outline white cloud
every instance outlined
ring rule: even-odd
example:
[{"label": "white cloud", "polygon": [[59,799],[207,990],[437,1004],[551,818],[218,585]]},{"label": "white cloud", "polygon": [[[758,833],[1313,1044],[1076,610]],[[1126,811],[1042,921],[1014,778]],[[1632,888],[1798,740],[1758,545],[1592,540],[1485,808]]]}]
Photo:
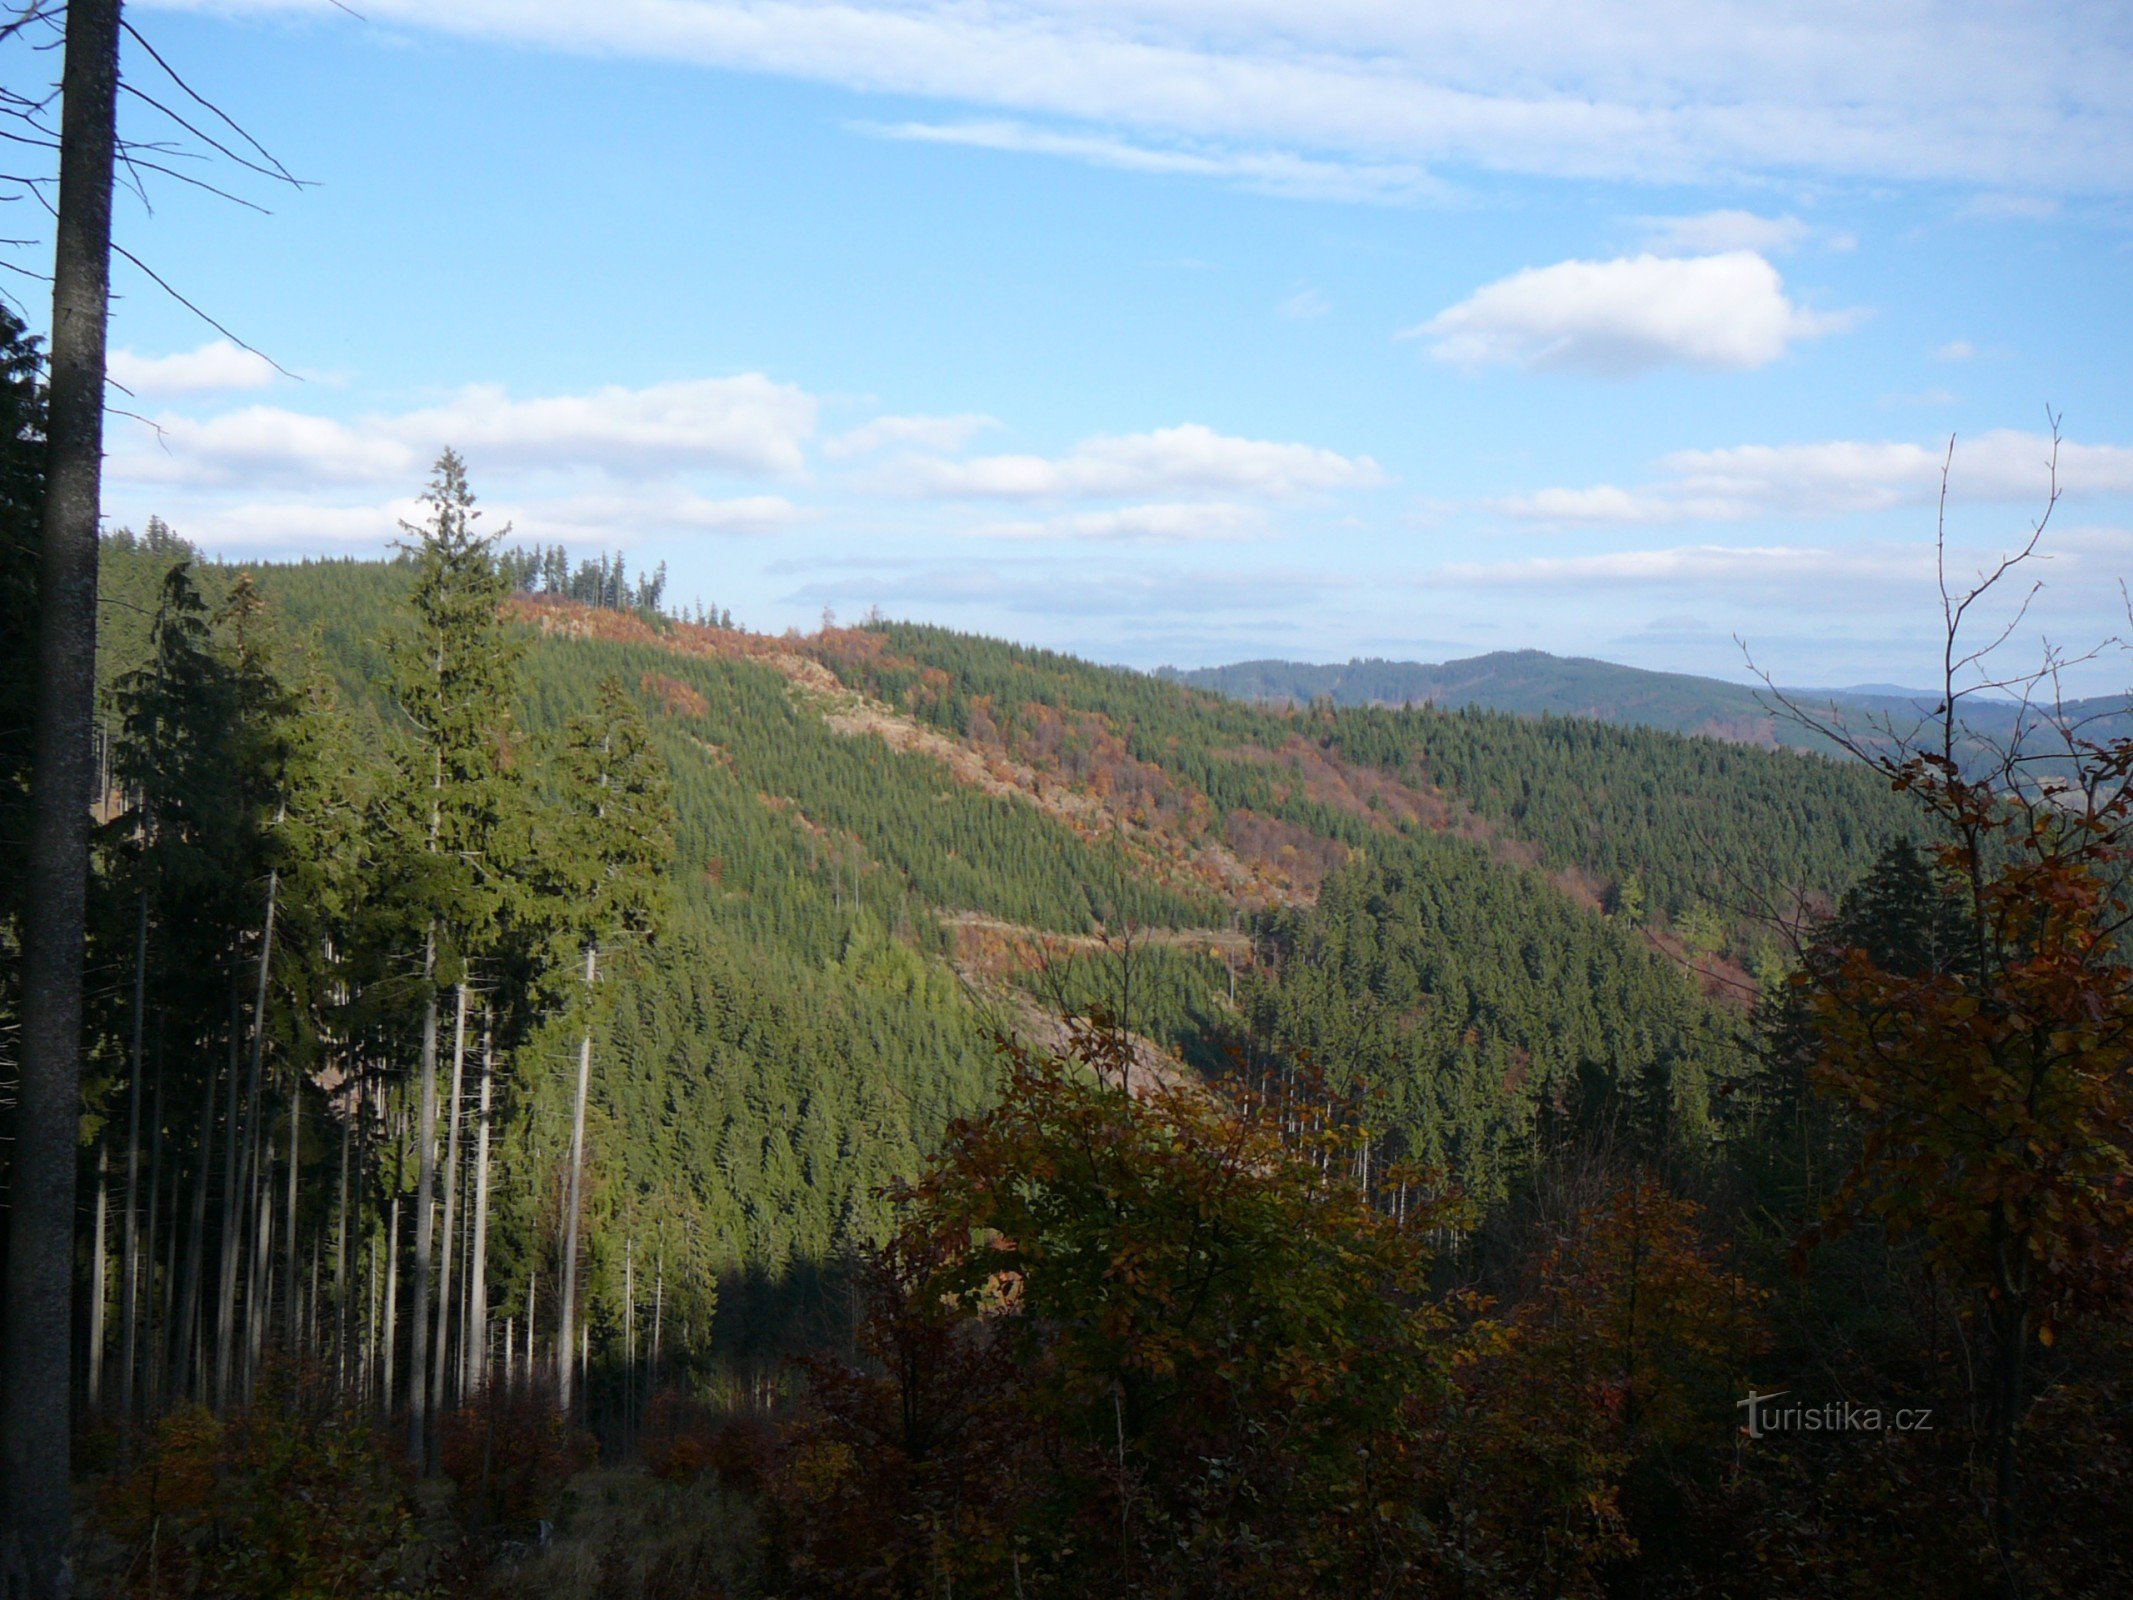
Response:
[{"label": "white cloud", "polygon": [[161,356],[145,356],[125,348],[113,349],[108,356],[108,376],[130,393],[145,399],[218,392],[253,390],[267,387],[277,375],[272,364],[255,352],[246,350],[225,339],[218,339],[191,351]]},{"label": "white cloud", "polygon": [[523,502],[509,517],[518,536],[569,542],[593,537],[604,543],[637,543],[647,538],[675,534],[749,534],[773,532],[802,521],[807,513],[785,497],[772,495],[709,499],[686,491],[574,495],[555,500]]},{"label": "white cloud", "polygon": [[1201,424],[1186,424],[1139,434],[1090,438],[1065,456],[1001,455],[958,461],[914,457],[898,464],[876,481],[891,492],[934,498],[1013,499],[1099,499],[1196,491],[1245,493],[1282,499],[1310,492],[1372,486],[1385,480],[1375,461],[1303,444],[1251,440],[1220,434]]},{"label": "white cloud", "polygon": [[1323,293],[1314,287],[1307,287],[1279,303],[1276,309],[1279,316],[1291,320],[1316,320],[1330,313],[1331,303]]},{"label": "white cloud", "polygon": [[794,476],[804,469],[804,446],[814,430],[817,402],[800,388],[751,374],[733,378],[673,382],[635,390],[612,386],[582,395],[515,400],[499,385],[471,385],[440,406],[346,422],[278,407],[254,406],[202,419],[171,413],[114,435],[113,476],[139,482],[210,484],[394,483],[420,477],[440,450],[449,444],[468,456],[478,478],[490,469],[591,470],[630,478],[705,469],[763,476]]},{"label": "white cloud", "polygon": [[[2071,0],[2045,7],[1962,0],[1863,8],[1844,0],[1801,0],[1776,12],[1758,0],[1449,0],[1423,7],[1366,0],[1019,0],[1012,5],[933,0],[487,0],[372,0],[360,8],[370,23],[485,38],[591,56],[624,55],[790,77],[1013,114],[1074,119],[1100,147],[1124,130],[1144,140],[1213,141],[1383,162],[1458,163],[1519,173],[1669,180],[1745,174],[1965,182],[1996,193],[2030,186],[2121,192],[2133,178],[2133,111],[2124,94],[2133,39],[2114,0]],[[333,0],[143,0],[178,9],[331,16]]]},{"label": "white cloud", "polygon": [[1702,255],[1749,250],[1766,255],[1797,248],[1814,230],[1794,216],[1770,218],[1739,209],[1725,209],[1687,216],[1639,218],[1644,233],[1646,250],[1663,255]]},{"label": "white cloud", "polygon": [[1937,348],[1934,353],[1937,359],[1948,362],[1957,362],[1970,359],[1976,355],[1976,348],[1970,341],[1958,339],[1947,343]]},{"label": "white cloud", "polygon": [[[1938,496],[1943,466],[1947,464],[1951,501],[2041,505],[2051,489],[2051,443],[2045,436],[2013,430],[1997,430],[1957,441],[1951,462],[1947,444],[1841,440],[1782,446],[1752,445],[1673,453],[1660,461],[1664,479],[1633,491],[1606,484],[1585,488],[1547,488],[1488,502],[1487,508],[1517,519],[1562,525],[1659,525],[1689,521],[1740,521],[1775,515],[1825,517],[1927,505]],[[2133,493],[2133,447],[2065,442],[2058,451],[2058,484],[2063,494],[2074,497]]]},{"label": "white cloud", "polygon": [[402,441],[381,428],[266,406],[253,406],[203,419],[165,413],[148,426],[131,423],[113,430],[108,473],[119,481],[176,484],[242,483],[254,486],[305,486],[319,483],[380,484],[417,477],[424,462]]},{"label": "white cloud", "polygon": [[1092,165],[1142,173],[1206,177],[1244,188],[1292,198],[1390,204],[1449,197],[1450,189],[1417,165],[1326,160],[1278,150],[1157,147],[1103,135],[1051,131],[1013,122],[985,121],[948,124],[909,122],[891,125],[855,124],[856,130],[883,138],[1077,159]]},{"label": "white cloud", "polygon": [[990,523],[972,531],[979,537],[1012,540],[1057,540],[1107,542],[1170,543],[1238,541],[1261,537],[1269,531],[1265,513],[1255,507],[1223,502],[1206,503],[1154,503],[1033,520]]},{"label": "white cloud", "polygon": [[943,452],[959,451],[975,434],[1001,426],[994,418],[979,414],[948,415],[893,415],[876,418],[825,443],[824,454],[835,459],[848,458],[895,446]]},{"label": "white cloud", "polygon": [[738,377],[671,382],[634,390],[612,385],[587,394],[516,401],[497,385],[470,386],[445,405],[389,420],[386,431],[428,453],[450,444],[467,453],[519,465],[588,465],[619,472],[712,468],[758,474],[797,474],[804,466],[803,446],[815,428],[816,400],[802,390],[756,373]]},{"label": "white cloud", "polygon": [[1958,215],[1966,219],[1997,222],[2028,222],[2047,221],[2056,217],[2061,210],[2060,202],[2053,196],[2017,192],[2013,193],[1986,193],[1975,196],[1960,208]]},{"label": "white cloud", "polygon": [[1731,590],[1747,595],[1774,585],[1839,597],[1842,584],[1927,579],[1932,571],[1930,547],[1893,547],[1847,550],[1800,546],[1730,546],[1699,544],[1668,548],[1611,552],[1576,557],[1540,557],[1496,563],[1454,563],[1438,570],[1435,579],[1475,587],[1505,586],[1576,590],[1598,587],[1650,587],[1668,590]]},{"label": "white cloud", "polygon": [[1836,331],[1852,321],[1850,314],[1822,315],[1796,306],[1787,296],[1775,267],[1751,251],[1682,259],[1647,255],[1606,261],[1570,261],[1522,271],[1492,283],[1408,333],[1430,339],[1433,356],[1466,367],[1499,362],[1622,376],[1673,363],[1747,371],[1780,359],[1792,342]]},{"label": "white cloud", "polygon": [[[1720,450],[1676,452],[1662,463],[1690,493],[1734,499],[1751,510],[1772,509],[1827,514],[1879,509],[1929,500],[1938,492],[1943,464],[1947,464],[1953,501],[2038,502],[2049,492],[2051,444],[2047,437],[2015,430],[1996,430],[1956,441],[1951,461],[1947,445],[1846,441],[1786,446],[1743,446]],[[2057,476],[2062,492],[2073,495],[2133,493],[2133,447],[2066,442],[2059,447]]]},{"label": "white cloud", "polygon": [[1604,484],[1582,489],[1550,488],[1486,502],[1487,509],[1518,519],[1552,524],[1645,525],[1679,520],[1681,514],[1677,503],[1659,494],[1632,491]]}]

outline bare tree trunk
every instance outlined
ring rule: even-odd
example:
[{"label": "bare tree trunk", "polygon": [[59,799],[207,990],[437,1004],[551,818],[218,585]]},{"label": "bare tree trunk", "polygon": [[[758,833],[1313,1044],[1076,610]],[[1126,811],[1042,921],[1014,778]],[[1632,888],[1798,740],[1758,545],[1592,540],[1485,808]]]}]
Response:
[{"label": "bare tree trunk", "polygon": [[[211,1055],[204,1085],[189,1238],[179,1308],[170,1325],[174,1338],[167,1393],[173,1399],[185,1393],[193,1357],[204,1256],[208,1193],[212,1164],[216,1076]],[[234,1165],[234,1149],[229,1150],[225,1171]],[[233,1059],[230,1074],[232,1098],[236,1073]]]},{"label": "bare tree trunk", "polygon": [[99,1141],[89,1302],[90,1329],[86,1382],[88,1411],[93,1414],[100,1410],[105,1347],[107,1290],[108,1148]]},{"label": "bare tree trunk", "polygon": [[287,1321],[287,1352],[293,1357],[299,1352],[302,1332],[297,1315],[299,1254],[298,1241],[298,1196],[299,1182],[302,1074],[293,1061],[290,1067],[288,1166],[286,1185],[286,1230],[284,1285],[284,1302]]},{"label": "bare tree trunk", "polygon": [[98,551],[120,0],[73,0],[67,8],[41,539],[29,839],[23,870],[20,1061],[10,1168],[9,1235],[0,1337],[0,1590],[13,1600],[53,1600],[70,1592],[71,1312],[89,825],[95,779],[93,743]]},{"label": "bare tree trunk", "polygon": [[145,890],[139,895],[131,1036],[131,1073],[121,1273],[121,1345],[120,1414],[130,1420],[133,1411],[135,1366],[138,1348],[139,1212],[140,1143],[143,1066],[143,1024],[147,927],[147,898]]},{"label": "bare tree trunk", "polygon": [[[428,1322],[430,1307],[436,1173],[435,1130],[437,1115],[437,1012],[435,992],[431,985],[425,1002],[420,1063],[420,1112],[417,1130],[418,1177],[415,1228],[414,1294],[410,1332],[408,1459],[419,1470],[427,1470]],[[426,939],[424,974],[428,980],[435,968],[435,934],[433,928]]]},{"label": "bare tree trunk", "polygon": [[[155,1058],[153,1099],[151,1113],[148,1209],[145,1233],[145,1282],[143,1286],[144,1324],[141,1351],[140,1377],[143,1406],[152,1411],[156,1405],[157,1327],[154,1260],[161,1216],[161,1195],[165,1125],[163,1060],[160,1044]],[[169,1286],[173,1274],[166,1269],[164,1303],[167,1313]],[[174,1265],[176,1227],[171,1228],[171,1257]],[[130,1394],[134,1375],[129,1369],[128,1382]],[[175,1218],[175,1190],[173,1194],[173,1222]],[[167,1327],[167,1315],[160,1321]]]},{"label": "bare tree trunk", "polygon": [[249,1277],[246,1324],[246,1355],[243,1390],[248,1403],[255,1393],[263,1356],[266,1328],[271,1310],[274,1210],[271,1188],[272,1147],[264,1133],[264,1117],[255,1120],[255,1135],[257,1180],[254,1201],[256,1224]]},{"label": "bare tree trunk", "polygon": [[367,1283],[367,1298],[363,1338],[360,1353],[361,1361],[360,1382],[362,1397],[367,1400],[375,1390],[376,1368],[379,1345],[378,1323],[379,1295],[379,1247],[377,1238],[373,1235],[367,1241],[366,1253],[368,1258]]},{"label": "bare tree trunk", "polygon": [[382,1366],[379,1393],[381,1410],[389,1415],[396,1390],[396,1354],[397,1298],[401,1198],[397,1186],[390,1205],[388,1231],[384,1314],[382,1331],[383,1345]]},{"label": "bare tree trunk", "polygon": [[397,1363],[398,1291],[400,1268],[401,1209],[405,1183],[406,1142],[408,1134],[406,1113],[403,1106],[396,1136],[395,1177],[389,1216],[383,1337],[384,1341],[383,1369],[380,1396],[381,1411],[389,1415],[398,1393]]},{"label": "bare tree trunk", "polygon": [[486,1283],[491,1118],[494,1059],[493,1021],[485,1006],[482,1073],[476,1141],[474,1223],[469,1278],[468,1311],[465,1334],[467,1354],[464,1385],[470,1395],[488,1386]]},{"label": "bare tree trunk", "polygon": [[349,1299],[348,1258],[348,1235],[350,1224],[350,1171],[354,1122],[361,1109],[361,1094],[359,1089],[348,1113],[343,1119],[340,1158],[338,1212],[334,1254],[335,1322],[334,1340],[337,1394],[345,1398],[348,1381]]},{"label": "bare tree trunk", "polygon": [[455,1015],[445,1167],[443,1177],[443,1213],[436,1309],[435,1344],[432,1363],[430,1408],[433,1415],[441,1419],[448,1403],[447,1370],[450,1364],[449,1351],[450,1315],[453,1302],[452,1280],[458,1188],[460,1127],[467,1002],[465,983],[455,984]]},{"label": "bare tree trunk", "polygon": [[[237,1000],[232,996],[229,1044],[228,1080],[225,1091],[223,1190],[221,1210],[220,1267],[216,1312],[215,1373],[213,1403],[220,1410],[230,1400],[231,1367],[235,1348],[235,1314],[238,1271],[241,1259],[243,1204],[251,1147],[240,1122]],[[253,1114],[250,1101],[242,1106],[247,1116]]]},{"label": "bare tree trunk", "polygon": [[586,954],[587,1017],[579,1054],[579,1068],[575,1092],[566,1207],[565,1239],[559,1332],[557,1343],[559,1398],[564,1414],[569,1414],[572,1403],[572,1335],[575,1328],[578,1248],[579,1244],[584,1136],[592,1048],[591,993],[596,979],[597,946],[588,943]]}]

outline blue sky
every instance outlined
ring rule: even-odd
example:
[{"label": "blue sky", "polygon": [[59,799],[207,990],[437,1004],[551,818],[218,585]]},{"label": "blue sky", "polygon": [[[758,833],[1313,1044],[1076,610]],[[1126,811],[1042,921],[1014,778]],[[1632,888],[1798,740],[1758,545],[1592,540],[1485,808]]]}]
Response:
[{"label": "blue sky", "polygon": [[[1740,677],[1739,634],[1783,681],[1921,680],[1933,663],[1932,539],[1939,459],[1956,436],[1949,536],[1960,572],[2021,535],[2044,501],[2045,406],[2065,414],[2061,488],[2037,625],[2069,647],[2128,629],[2117,581],[2133,567],[2133,22],[2118,6],[1672,4],[1412,5],[1343,0],[1025,0],[1019,4],[769,0],[357,0],[361,19],[311,0],[138,1],[131,14],[158,51],[315,187],[293,195],[226,169],[209,175],[273,210],[263,217],[155,177],[120,213],[121,242],[295,380],[275,375],[123,265],[113,334],[130,417],[113,418],[108,506],[114,521],[157,515],[229,557],[381,551],[442,444],[460,447],[491,515],[523,537],[668,564],[671,588],[772,630],[871,607],[1144,666],[1268,656],[1440,658],[1520,645]],[[176,94],[138,50],[128,75],[166,104]],[[2117,659],[2077,672],[2076,689],[2122,686]],[[18,48],[4,63],[12,85],[51,68]],[[132,102],[130,130],[156,138],[157,113]]]}]

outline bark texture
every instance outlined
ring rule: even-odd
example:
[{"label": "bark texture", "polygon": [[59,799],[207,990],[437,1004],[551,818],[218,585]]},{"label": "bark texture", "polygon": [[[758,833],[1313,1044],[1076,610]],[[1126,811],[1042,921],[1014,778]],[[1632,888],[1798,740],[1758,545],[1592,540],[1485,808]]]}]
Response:
[{"label": "bark texture", "polygon": [[68,1560],[72,1263],[89,826],[95,774],[92,744],[103,417],[121,0],[73,0],[67,9],[48,397],[46,485],[41,526],[37,673],[22,946],[21,1058],[16,1143],[11,1153],[9,1234],[0,1378],[0,1588],[11,1600],[56,1600],[73,1592]]}]

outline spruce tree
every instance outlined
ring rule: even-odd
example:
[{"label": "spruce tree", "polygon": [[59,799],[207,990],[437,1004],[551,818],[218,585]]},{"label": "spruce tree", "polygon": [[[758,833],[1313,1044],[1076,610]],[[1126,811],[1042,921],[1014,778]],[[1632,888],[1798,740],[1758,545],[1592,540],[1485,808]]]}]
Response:
[{"label": "spruce tree", "polygon": [[429,1466],[430,1330],[437,1174],[436,1150],[439,991],[465,984],[468,958],[494,921],[502,891],[491,852],[508,810],[503,772],[510,745],[508,720],[519,650],[499,612],[509,585],[492,552],[497,535],[481,534],[464,461],[447,448],[423,497],[430,514],[422,526],[403,525],[418,569],[411,596],[413,627],[396,636],[391,649],[395,701],[413,735],[403,776],[415,800],[407,815],[421,833],[405,842],[406,906],[421,938],[419,1108],[415,1131],[418,1175],[408,1396],[410,1458]]},{"label": "spruce tree", "polygon": [[601,953],[623,939],[650,933],[664,896],[660,876],[672,856],[672,818],[665,765],[654,750],[642,714],[616,678],[602,684],[597,715],[572,721],[557,768],[561,792],[550,856],[556,886],[570,909],[561,936],[582,951],[584,989],[565,1207],[563,1269],[557,1359],[559,1394],[566,1412],[572,1403],[572,1354],[576,1324],[586,1115],[598,1005],[597,986]]}]

